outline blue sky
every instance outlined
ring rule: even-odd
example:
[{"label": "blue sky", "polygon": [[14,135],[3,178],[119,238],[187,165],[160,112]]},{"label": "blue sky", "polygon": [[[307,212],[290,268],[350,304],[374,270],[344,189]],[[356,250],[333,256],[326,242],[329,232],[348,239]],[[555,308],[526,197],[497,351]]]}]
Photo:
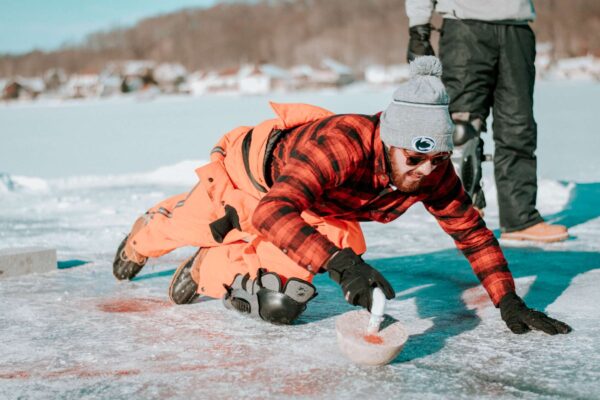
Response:
[{"label": "blue sky", "polygon": [[56,48],[65,43],[75,43],[84,38],[86,34],[100,30],[104,30],[119,26],[129,26],[141,19],[159,14],[175,11],[182,8],[208,6],[213,5],[218,0],[0,0],[0,53],[23,53],[34,49],[51,50]]}]

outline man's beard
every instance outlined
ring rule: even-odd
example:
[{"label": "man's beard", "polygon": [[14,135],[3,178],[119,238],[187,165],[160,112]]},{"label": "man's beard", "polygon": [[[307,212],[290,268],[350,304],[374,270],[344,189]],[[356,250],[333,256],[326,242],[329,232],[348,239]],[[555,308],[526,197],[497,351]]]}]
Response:
[{"label": "man's beard", "polygon": [[401,181],[394,185],[402,192],[409,193],[415,192],[420,188],[423,181],[421,178],[421,180],[413,181],[409,181],[398,179]]},{"label": "man's beard", "polygon": [[422,181],[415,181],[413,182],[403,182],[399,185],[395,186],[401,191],[407,193],[411,193],[417,191],[420,187],[422,183]]},{"label": "man's beard", "polygon": [[423,176],[417,180],[407,179],[405,178],[410,177],[409,173],[401,175],[392,167],[392,183],[399,191],[407,193],[411,193],[417,191],[421,186],[423,182],[424,178]]}]

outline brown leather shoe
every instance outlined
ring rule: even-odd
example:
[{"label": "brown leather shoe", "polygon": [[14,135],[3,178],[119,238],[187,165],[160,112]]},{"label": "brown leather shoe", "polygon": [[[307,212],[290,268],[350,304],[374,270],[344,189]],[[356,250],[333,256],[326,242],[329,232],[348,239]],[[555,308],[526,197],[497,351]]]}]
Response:
[{"label": "brown leather shoe", "polygon": [[525,229],[518,231],[506,233],[502,233],[500,238],[504,240],[514,240],[544,242],[544,243],[557,242],[565,240],[569,237],[567,227],[562,225],[554,225],[543,222],[537,224]]},{"label": "brown leather shoe", "polygon": [[194,279],[194,275],[196,275],[205,256],[209,248],[200,248],[196,254],[185,261],[178,267],[173,276],[170,285],[168,294],[171,301],[176,304],[188,304],[194,301],[199,295],[197,292],[198,285]]},{"label": "brown leather shoe", "polygon": [[113,264],[113,273],[116,278],[120,280],[131,279],[139,273],[147,261],[147,257],[141,255],[134,250],[131,238],[145,226],[147,222],[144,215],[136,220],[129,234],[122,241],[117,250]]}]

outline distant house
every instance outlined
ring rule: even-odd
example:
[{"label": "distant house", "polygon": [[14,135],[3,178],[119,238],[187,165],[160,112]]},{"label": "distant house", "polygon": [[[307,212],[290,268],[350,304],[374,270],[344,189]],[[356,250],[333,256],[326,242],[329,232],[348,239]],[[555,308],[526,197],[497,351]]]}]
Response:
[{"label": "distant house", "polygon": [[188,73],[186,69],[183,65],[176,63],[161,63],[153,70],[153,77],[163,92],[170,93],[176,93],[181,91],[180,86],[186,81],[186,77]]},{"label": "distant house", "polygon": [[116,95],[121,93],[121,87],[122,81],[120,77],[103,73],[99,75],[99,82],[100,86],[99,95],[102,97],[106,97]]},{"label": "distant house", "polygon": [[292,85],[294,89],[300,89],[308,87],[310,83],[313,79],[314,70],[311,66],[303,64],[304,65],[297,65],[291,68],[290,72],[292,80]]},{"label": "distant house", "polygon": [[565,59],[558,60],[549,70],[547,75],[550,79],[565,80],[583,80],[587,81],[591,80],[600,81],[600,59],[589,54],[588,56]]},{"label": "distant house", "polygon": [[218,71],[214,74],[210,74],[207,77],[207,92],[217,93],[220,92],[237,92],[239,88],[239,76],[240,68],[229,68]]},{"label": "distant house", "polygon": [[43,78],[46,93],[58,93],[62,87],[67,81],[67,76],[63,69],[57,68],[53,68],[48,70],[44,73]]},{"label": "distant house", "polygon": [[248,66],[246,67],[242,67],[239,74],[239,92],[245,94],[264,94],[271,91],[271,78],[266,74],[262,72],[258,66]]},{"label": "distant house", "polygon": [[31,93],[37,96],[45,91],[45,85],[44,80],[40,77],[32,77],[28,78],[19,78],[19,82]]},{"label": "distant house", "polygon": [[180,85],[180,91],[186,93],[196,96],[201,95],[207,92],[210,80],[211,80],[210,75],[215,75],[215,73],[209,73],[202,71],[195,71],[188,76],[185,82]]},{"label": "distant house", "polygon": [[403,64],[401,65],[396,65],[386,66],[378,65],[368,66],[365,70],[365,82],[377,85],[393,84],[400,83],[409,79],[410,75],[410,69],[408,64]]},{"label": "distant house", "polygon": [[343,86],[351,83],[355,81],[356,79],[351,68],[330,58],[326,58],[321,63],[321,67],[323,71],[329,71],[336,75],[337,79],[336,82],[336,86]]},{"label": "distant house", "polygon": [[289,90],[292,86],[292,76],[289,71],[273,64],[262,64],[259,68],[261,72],[270,78],[272,91]]},{"label": "distant house", "polygon": [[63,95],[68,98],[84,98],[100,96],[102,89],[99,77],[97,74],[72,74],[69,78],[63,88]]},{"label": "distant house", "polygon": [[121,63],[122,71],[122,76],[130,76],[143,77],[152,75],[156,65],[156,63],[152,61],[146,60],[129,60]]},{"label": "distant house", "polygon": [[2,90],[2,100],[14,100],[19,99],[22,95],[25,89],[18,81],[14,80],[5,83],[5,84]]},{"label": "distant house", "polygon": [[2,90],[2,100],[30,100],[34,99],[45,90],[44,81],[40,78],[24,78],[20,77],[12,80],[7,80]]},{"label": "distant house", "polygon": [[110,63],[99,73],[99,78],[101,86],[100,95],[102,97],[106,97],[116,95],[122,93],[122,86],[124,78],[122,68],[116,63]]},{"label": "distant house", "polygon": [[285,90],[291,87],[292,76],[289,72],[277,66],[270,64],[264,64],[260,65],[250,65],[241,68],[239,72],[239,92],[243,94],[264,94],[276,90]]},{"label": "distant house", "polygon": [[552,43],[545,42],[543,43],[536,43],[536,53],[535,62],[536,76],[539,78],[545,78],[545,77],[552,65],[553,61],[553,51],[554,47]]},{"label": "distant house", "polygon": [[324,59],[319,67],[315,68],[307,65],[301,65],[293,67],[290,71],[293,79],[293,86],[297,89],[334,88],[346,85],[355,81],[355,77],[350,67],[340,63],[332,59]]},{"label": "distant house", "polygon": [[157,85],[154,75],[155,62],[147,60],[131,60],[109,63],[103,73],[103,75],[108,76],[116,75],[120,77],[121,81],[121,92],[125,93],[134,92],[142,90],[146,90],[153,86]]}]

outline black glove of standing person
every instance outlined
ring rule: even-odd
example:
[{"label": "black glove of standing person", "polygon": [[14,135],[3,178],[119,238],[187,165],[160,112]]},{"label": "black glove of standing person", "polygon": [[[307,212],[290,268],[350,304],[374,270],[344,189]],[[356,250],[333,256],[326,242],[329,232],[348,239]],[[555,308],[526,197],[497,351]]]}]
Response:
[{"label": "black glove of standing person", "polygon": [[358,305],[370,310],[372,302],[372,291],[375,287],[379,287],[383,292],[388,300],[395,297],[395,293],[389,282],[375,269],[366,263],[350,248],[346,248],[334,255],[327,265],[330,278],[336,282],[341,286],[346,301],[352,305]]},{"label": "black glove of standing person", "polygon": [[409,62],[414,60],[417,56],[435,55],[434,51],[430,43],[431,25],[429,24],[424,24],[422,25],[417,25],[409,28],[409,35],[410,35],[407,53],[407,61]]},{"label": "black glove of standing person", "polygon": [[561,334],[565,334],[571,332],[572,328],[568,325],[562,322],[549,317],[545,313],[528,308],[520,297],[514,293],[508,293],[500,301],[499,306],[502,318],[513,333],[518,334],[523,334],[533,329],[540,330],[550,335]]}]

